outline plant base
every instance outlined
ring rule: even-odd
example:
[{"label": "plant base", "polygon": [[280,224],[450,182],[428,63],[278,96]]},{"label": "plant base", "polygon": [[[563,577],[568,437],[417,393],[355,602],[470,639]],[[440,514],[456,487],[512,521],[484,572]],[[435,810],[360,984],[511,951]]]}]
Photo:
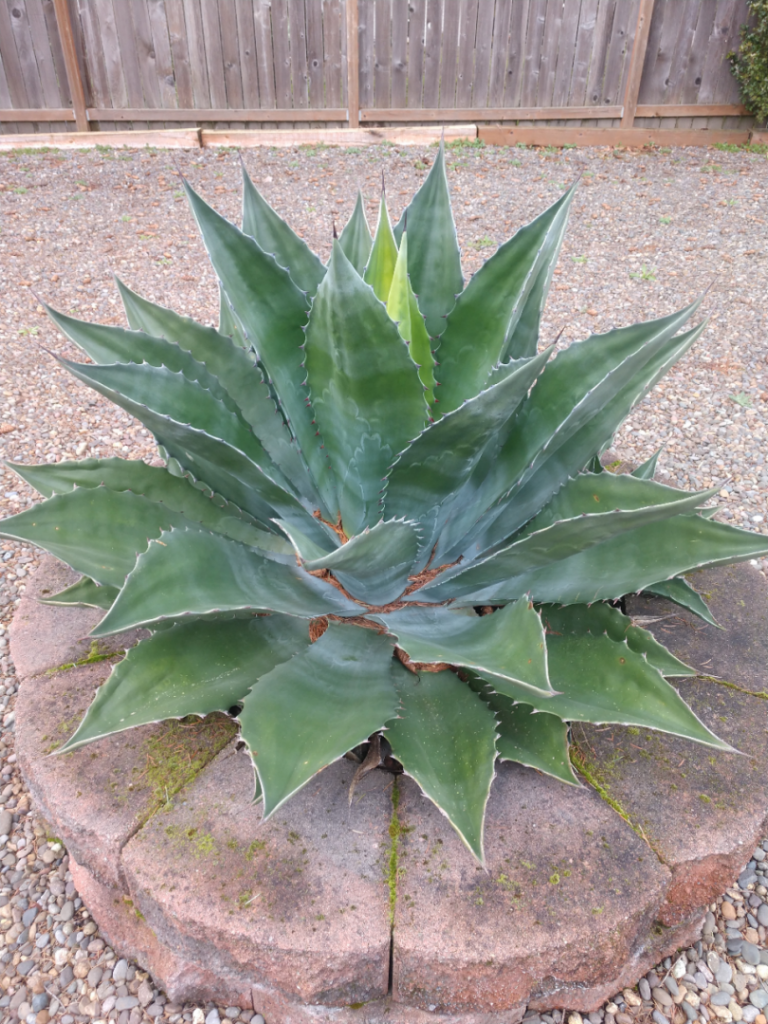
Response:
[{"label": "plant base", "polygon": [[703,673],[679,686],[685,698],[708,725],[748,756],[727,755],[643,730],[575,725],[573,731],[575,764],[594,785],[575,790],[518,765],[501,765],[493,786],[486,828],[487,872],[478,867],[439,812],[407,778],[372,771],[347,799],[354,766],[345,760],[324,771],[264,826],[253,800],[253,771],[226,716],[140,728],[59,757],[47,757],[71,732],[128,637],[96,649],[83,637],[101,616],[98,611],[40,605],[36,599],[75,580],[67,568],[48,558],[31,582],[14,619],[10,646],[21,681],[16,716],[19,762],[39,812],[68,847],[75,884],[104,935],[121,954],[134,956],[176,1002],[213,1000],[259,1010],[271,1024],[384,1024],[516,1024],[527,1008],[594,1010],[663,957],[697,938],[706,907],[738,873],[768,822],[768,795],[762,782],[768,767],[768,607],[764,577],[744,564],[698,574],[694,580],[725,630],[716,630],[660,599],[632,599],[629,613],[657,619],[649,626],[671,650]]}]

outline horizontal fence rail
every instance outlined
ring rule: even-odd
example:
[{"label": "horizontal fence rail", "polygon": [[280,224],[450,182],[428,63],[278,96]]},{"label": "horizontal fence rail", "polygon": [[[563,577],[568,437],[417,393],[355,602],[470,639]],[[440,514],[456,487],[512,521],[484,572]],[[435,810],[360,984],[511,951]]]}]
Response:
[{"label": "horizontal fence rail", "polygon": [[747,0],[0,0],[0,133],[204,127],[212,129],[341,127],[472,123],[526,128],[609,129],[742,130],[751,126],[726,59],[749,16]]}]

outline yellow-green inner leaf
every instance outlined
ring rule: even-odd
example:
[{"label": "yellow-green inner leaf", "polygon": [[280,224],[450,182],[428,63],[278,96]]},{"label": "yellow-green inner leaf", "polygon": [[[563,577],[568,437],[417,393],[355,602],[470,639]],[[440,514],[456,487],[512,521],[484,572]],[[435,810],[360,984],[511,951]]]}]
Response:
[{"label": "yellow-green inner leaf", "polygon": [[368,264],[365,271],[364,279],[373,289],[378,299],[382,302],[387,303],[398,255],[398,251],[391,225],[387,208],[385,195],[382,191],[378,223],[375,237]]},{"label": "yellow-green inner leaf", "polygon": [[434,360],[424,319],[420,312],[407,272],[407,232],[403,232],[387,303],[387,313],[397,324],[400,335],[408,343],[410,354],[418,368],[418,375],[425,388],[425,397],[431,407],[434,403]]}]

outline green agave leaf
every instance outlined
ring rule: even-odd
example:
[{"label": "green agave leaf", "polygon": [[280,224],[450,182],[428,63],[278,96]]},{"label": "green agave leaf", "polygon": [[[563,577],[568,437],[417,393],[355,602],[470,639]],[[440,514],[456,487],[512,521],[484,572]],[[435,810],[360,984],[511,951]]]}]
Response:
[{"label": "green agave leaf", "polygon": [[383,303],[387,302],[397,260],[398,250],[392,230],[386,203],[385,191],[382,189],[378,222],[377,228],[370,255],[363,277],[364,281],[371,286],[377,298]]},{"label": "green agave leaf", "polygon": [[229,302],[221,288],[222,306],[234,327],[233,343],[228,342],[220,333],[143,298],[129,289],[118,280],[117,282],[131,327],[166,339],[190,353],[209,370],[236,404],[242,416],[250,425],[270,459],[271,476],[280,476],[284,486],[292,486],[294,490],[322,510],[322,503],[307,466],[289,429],[285,424],[253,354],[240,348],[249,349],[233,317]]},{"label": "green agave leaf", "polygon": [[[486,387],[489,376],[500,361],[510,356],[515,359],[535,356],[537,349],[541,296],[534,303],[534,308],[526,310],[526,303],[539,280],[548,280],[561,243],[575,185],[557,203],[499,248],[471,279],[448,315],[437,353],[438,407],[440,412],[451,411]],[[520,319],[525,310],[526,316],[521,324]]]},{"label": "green agave leaf", "polygon": [[634,470],[631,475],[637,478],[645,480],[652,480],[654,476],[659,457],[665,446],[662,445],[653,456]]},{"label": "green agave leaf", "polygon": [[329,528],[328,532],[328,542],[324,547],[317,544],[315,539],[309,537],[292,525],[281,520],[275,520],[276,523],[289,539],[295,555],[303,562],[315,559],[320,559],[339,546],[339,539]]},{"label": "green agave leaf", "polygon": [[541,314],[551,285],[551,281],[567,227],[570,205],[578,184],[578,180],[554,207],[544,213],[545,217],[559,206],[531,268],[530,283],[517,315],[517,321],[508,334],[503,358],[518,358],[535,355],[538,345]]},{"label": "green agave leaf", "polygon": [[0,523],[0,535],[28,541],[58,557],[77,571],[104,585],[122,587],[126,576],[134,566],[137,554],[146,550],[149,539],[158,538],[163,530],[173,526],[197,528],[198,524],[178,513],[130,492],[115,492],[102,488],[76,490],[71,493],[58,495]]},{"label": "green agave leaf", "polygon": [[143,333],[142,329],[129,331],[119,327],[91,323],[77,320],[59,312],[50,307],[46,307],[49,316],[61,331],[97,364],[145,364],[158,368],[162,367],[198,383],[234,413],[238,411],[235,403],[219,380],[199,361],[188,352],[162,338]]},{"label": "green agave leaf", "polygon": [[76,488],[97,488],[101,486],[113,491],[131,491],[181,514],[213,531],[279,556],[290,556],[292,547],[282,538],[266,532],[245,512],[219,495],[201,491],[186,478],[173,475],[165,468],[149,466],[141,461],[110,458],[29,466],[7,463],[19,476],[46,497],[69,492]]},{"label": "green agave leaf", "polygon": [[[441,600],[495,592],[500,585],[502,591],[518,591],[521,579],[532,580],[530,588],[514,594],[515,599],[529,592],[534,600],[573,603],[564,597],[570,580],[567,567],[573,557],[587,557],[586,552],[595,546],[602,547],[612,538],[622,537],[630,553],[636,545],[638,531],[651,524],[670,520],[692,512],[711,492],[688,494],[678,491],[676,500],[670,498],[638,507],[589,514],[574,508],[574,518],[551,518],[546,510],[541,515],[542,529],[537,529],[537,519],[531,525],[531,532],[494,554],[464,569],[460,566],[445,571],[414,594],[410,600]],[[542,597],[540,593],[540,577],[553,581],[561,570],[564,574],[563,589],[554,597]],[[595,493],[605,490],[609,492],[615,488],[603,488],[603,483],[631,479],[607,474],[589,475]],[[586,587],[599,586],[600,577],[590,573],[582,582]],[[577,603],[591,603],[596,597],[577,599]],[[628,587],[613,598],[637,588]],[[644,482],[646,487],[655,488],[663,486]],[[583,488],[579,478],[574,490]],[[473,603],[486,603],[485,597]],[[649,493],[648,502],[655,499]]]},{"label": "green agave leaf", "polygon": [[273,611],[304,618],[326,615],[354,616],[360,613],[360,606],[345,598],[337,589],[294,566],[269,560],[255,550],[219,535],[176,529],[162,534],[138,560],[110,611],[93,632],[92,636],[102,636],[136,626],[184,616],[249,609],[255,611]]},{"label": "green agave leaf", "polygon": [[243,738],[249,746],[263,792],[265,820],[318,772],[379,729],[396,714],[398,705],[396,683],[406,672],[393,657],[391,641],[371,630],[350,625],[341,626],[331,623],[324,635],[307,649],[261,678],[245,698],[240,718]]},{"label": "green agave leaf", "polygon": [[511,600],[530,593],[535,601],[567,604],[589,604],[599,600],[614,600],[626,594],[658,586],[660,576],[668,574],[670,578],[698,568],[741,561],[763,556],[768,552],[768,538],[694,515],[679,515],[661,522],[652,523],[612,538],[546,567],[526,573],[485,589],[467,599],[467,603],[492,603],[503,600]]},{"label": "green agave leaf", "polygon": [[280,403],[327,511],[334,514],[338,508],[333,477],[307,399],[302,356],[303,328],[306,324],[308,303],[306,295],[293,282],[288,272],[253,240],[218,214],[185,182],[187,196],[213,266],[229,299],[247,342],[254,345],[279,398]]},{"label": "green agave leaf", "polygon": [[487,702],[497,719],[497,749],[500,760],[515,761],[554,777],[567,784],[579,786],[579,782],[573,771],[570,763],[567,725],[556,715],[536,711],[532,706],[514,702],[509,698],[499,694],[489,692],[484,686],[479,695]]},{"label": "green agave leaf", "polygon": [[[474,500],[478,485],[473,480],[473,473],[485,459],[484,452],[491,460],[503,438],[503,432],[548,358],[548,351],[532,359],[520,362],[504,379],[430,425],[401,453],[388,476],[384,501],[387,513],[399,517],[416,515],[425,528],[423,547],[427,557],[456,505],[463,509]],[[483,478],[488,470],[483,466]]]},{"label": "green agave leaf", "polygon": [[447,663],[471,668],[479,672],[488,671],[515,682],[520,686],[547,693],[552,692],[547,670],[545,634],[540,615],[527,600],[521,600],[486,616],[466,615],[448,608],[417,608],[371,616],[399,639],[398,643],[416,663]]},{"label": "green agave leaf", "polygon": [[255,240],[264,252],[272,254],[280,265],[288,270],[293,281],[299,289],[313,297],[325,273],[325,268],[320,260],[307,245],[276,212],[257,190],[243,163],[243,232]]},{"label": "green agave leaf", "polygon": [[464,286],[457,235],[452,213],[444,157],[444,143],[442,143],[428,176],[404,213],[394,231],[395,238],[399,242],[407,222],[409,239],[408,273],[430,336],[436,339],[445,329],[445,318],[453,307]]},{"label": "green agave leaf", "polygon": [[[530,362],[530,358],[515,359],[500,363],[493,368],[485,384],[486,389],[514,374],[523,366]],[[546,351],[548,356],[552,351],[552,345]]]},{"label": "green agave leaf", "polygon": [[174,372],[164,366],[156,367],[148,364],[120,363],[105,366],[73,363],[61,359],[62,365],[82,381],[125,408],[124,399],[132,406],[141,405],[215,436],[257,462],[272,468],[272,463],[248,424],[203,386],[178,372]]},{"label": "green agave leaf", "polygon": [[373,242],[365,212],[362,192],[358,190],[356,204],[352,215],[339,236],[339,243],[343,251],[361,277],[368,262]]},{"label": "green agave leaf", "polygon": [[354,269],[336,241],[325,278],[317,292],[306,334],[306,369],[315,416],[339,484],[339,506],[345,531],[349,537],[380,519],[379,503],[382,481],[395,458],[422,429],[428,415],[422,386],[403,340],[382,305]]},{"label": "green agave leaf", "polygon": [[[686,336],[673,337],[699,303],[696,303],[671,317],[598,335],[573,345],[550,362],[519,412],[518,417],[483,486],[483,502],[488,511],[459,551],[469,557],[503,542],[540,510],[569,477],[580,471],[613,433],[634,405],[688,348],[705,327],[701,325]],[[503,495],[503,500],[491,509],[491,505]]]},{"label": "green agave leaf", "polygon": [[38,598],[41,604],[60,605],[83,605],[107,610],[114,601],[119,592],[118,588],[110,586],[101,586],[87,576],[83,576],[79,581],[48,599]]},{"label": "green agave leaf", "polygon": [[615,642],[626,641],[631,650],[646,657],[649,664],[664,676],[695,676],[698,672],[674,656],[647,631],[633,624],[632,620],[617,609],[603,602],[598,602],[592,605],[574,605],[563,607],[544,605],[540,610],[547,633],[556,634],[574,633],[579,634],[590,633],[595,636],[606,635]]},{"label": "green agave leaf", "polygon": [[643,588],[643,592],[666,598],[689,610],[710,624],[718,628],[722,628],[714,618],[707,604],[698,592],[685,580],[681,578],[674,578],[648,585]]},{"label": "green agave leaf", "polygon": [[427,797],[446,815],[464,843],[480,863],[484,864],[483,831],[485,809],[494,775],[496,724],[495,717],[487,705],[451,671],[437,673],[405,674],[398,683],[402,708],[400,717],[388,723],[387,737],[395,757],[402,763],[406,773],[413,777]]},{"label": "green agave leaf", "polygon": [[108,681],[100,687],[77,730],[59,752],[66,752],[105,736],[138,726],[193,714],[203,716],[216,711],[225,712],[243,700],[258,679],[309,646],[307,622],[286,616],[261,616],[248,619],[229,619],[178,624],[154,634],[129,650],[125,658],[114,667]]},{"label": "green agave leaf", "polygon": [[[237,448],[205,431],[176,420],[114,391],[90,376],[83,376],[85,381],[140,420],[155,436],[166,452],[186,470],[250,514],[267,529],[273,529],[272,522],[275,516],[294,523],[322,545],[327,536],[318,523],[296,498],[263,471],[259,465]],[[82,373],[76,364],[65,364],[77,378]]]},{"label": "green agave leaf", "polygon": [[218,333],[221,335],[230,339],[234,345],[240,348],[247,349],[248,347],[233,314],[229,301],[223,289],[220,284],[219,288],[220,298],[220,307]]},{"label": "green agave leaf", "polygon": [[533,706],[555,715],[566,721],[586,721],[598,724],[622,724],[646,727],[669,733],[724,750],[733,751],[729,745],[717,737],[698,719],[678,693],[642,655],[631,650],[626,643],[618,643],[605,636],[567,634],[559,636],[548,633],[547,640],[550,676],[556,695],[544,701],[529,697],[522,698]]},{"label": "green agave leaf", "polygon": [[330,553],[306,562],[304,568],[308,571],[329,569],[350,595],[357,600],[375,606],[385,605],[397,599],[406,588],[416,560],[420,539],[417,524],[401,520],[390,520],[376,525],[353,537],[349,541]]},{"label": "green agave leaf", "polygon": [[408,344],[411,357],[418,367],[419,377],[425,389],[427,404],[432,406],[435,400],[434,359],[430,346],[430,340],[407,274],[407,232],[403,232],[387,303],[387,311],[391,319],[396,322],[401,336]]}]

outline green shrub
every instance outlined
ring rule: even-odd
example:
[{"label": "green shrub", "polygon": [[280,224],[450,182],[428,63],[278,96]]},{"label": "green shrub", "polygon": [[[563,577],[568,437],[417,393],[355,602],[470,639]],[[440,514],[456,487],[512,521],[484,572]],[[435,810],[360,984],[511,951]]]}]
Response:
[{"label": "green shrub", "polygon": [[768,0],[748,0],[750,11],[755,20],[754,26],[742,26],[742,42],[737,53],[730,53],[728,57],[734,74],[739,84],[742,98],[747,110],[763,123],[768,122]]}]

